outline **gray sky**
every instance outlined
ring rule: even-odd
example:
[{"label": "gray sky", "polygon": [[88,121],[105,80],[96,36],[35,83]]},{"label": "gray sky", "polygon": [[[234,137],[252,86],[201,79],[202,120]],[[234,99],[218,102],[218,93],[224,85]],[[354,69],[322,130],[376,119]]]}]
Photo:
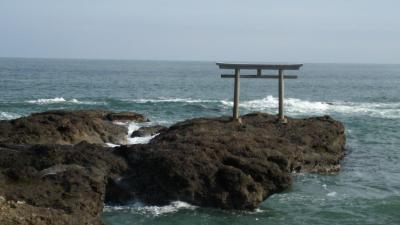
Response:
[{"label": "gray sky", "polygon": [[0,0],[0,57],[82,58],[132,59],[201,60],[217,61],[221,60],[240,61],[330,62],[400,63],[400,0],[253,0],[145,0],[141,1],[133,0]]}]

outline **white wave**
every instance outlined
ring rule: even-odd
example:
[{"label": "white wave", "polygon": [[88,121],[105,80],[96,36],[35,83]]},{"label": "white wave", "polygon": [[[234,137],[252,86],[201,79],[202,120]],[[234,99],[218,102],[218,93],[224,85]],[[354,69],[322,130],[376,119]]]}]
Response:
[{"label": "white wave", "polygon": [[32,100],[26,101],[26,102],[34,104],[48,104],[57,103],[66,102],[66,100],[62,97],[55,97],[57,98],[46,99],[42,99]]},{"label": "white wave", "polygon": [[[149,125],[153,123],[139,123],[141,124],[134,122],[123,122],[117,121],[113,123],[115,124],[127,127],[128,131],[126,138],[126,144],[130,145],[137,144],[146,144],[152,139],[158,135],[158,134],[153,135],[151,136],[139,137],[135,137],[131,138],[132,133],[137,130],[144,125]],[[113,143],[105,143],[109,146],[111,147],[115,147],[117,146]]]},{"label": "white wave", "polygon": [[337,192],[333,191],[334,192],[330,192],[326,195],[329,197],[335,197],[337,194]]},{"label": "white wave", "polygon": [[132,102],[139,103],[164,103],[162,102],[171,103],[206,103],[217,102],[221,102],[218,100],[204,100],[200,99],[182,98],[159,98],[157,99],[139,99],[131,100]]},{"label": "white wave", "polygon": [[139,137],[135,137],[131,138],[132,133],[137,130],[141,127],[140,125],[134,122],[130,122],[128,125],[128,131],[127,140],[127,144],[146,144],[152,139],[158,135],[158,134],[153,135],[151,136]]},{"label": "white wave", "polygon": [[114,147],[118,147],[121,146],[116,144],[110,143],[104,143],[109,147],[114,148]]},{"label": "white wave", "polygon": [[266,210],[258,208],[255,209],[251,211],[246,211],[248,210],[242,212],[245,212],[243,213],[250,214],[261,214],[266,212]]},{"label": "white wave", "polygon": [[56,98],[43,99],[31,100],[25,101],[32,104],[37,104],[41,105],[52,104],[66,103],[75,104],[87,104],[92,105],[103,104],[107,104],[104,102],[84,101],[80,101],[74,98],[69,100],[64,99],[66,98],[60,97],[54,97]]},{"label": "white wave", "polygon": [[154,134],[156,135],[141,137],[136,137],[132,138],[128,137],[127,140],[128,144],[146,144],[150,142],[150,140],[157,136],[159,134]]},{"label": "white wave", "polygon": [[[387,103],[371,102],[351,102],[335,101],[331,102],[311,101],[294,98],[287,98],[284,103],[286,113],[290,115],[321,115],[334,113],[347,114],[354,114],[374,117],[394,119],[396,118],[400,118],[400,102]],[[279,103],[278,98],[271,96],[267,96],[266,98],[255,100],[240,102],[240,107],[253,110],[267,111],[271,113],[276,113]],[[231,107],[234,103],[230,101],[220,101],[223,105]]]},{"label": "white wave", "polygon": [[266,211],[259,208],[257,208],[253,210],[255,211],[253,212],[258,213],[263,213]]},{"label": "white wave", "polygon": [[21,117],[21,115],[16,113],[6,112],[0,112],[0,120],[10,120],[15,119]]},{"label": "white wave", "polygon": [[106,205],[103,210],[105,212],[109,212],[122,211],[139,214],[144,215],[148,215],[156,217],[162,215],[166,214],[175,213],[179,211],[180,210],[195,210],[197,207],[181,201],[173,201],[175,202],[171,202],[169,205],[163,206],[146,206],[141,203],[136,203],[132,205],[122,206],[108,206]]},{"label": "white wave", "polygon": [[129,122],[128,125],[128,136],[130,136],[134,131],[138,130],[141,126],[138,124],[134,122]]},{"label": "white wave", "polygon": [[326,196],[330,197],[334,197],[338,194],[337,193],[336,191],[331,191],[326,184],[322,184],[322,188],[329,193],[326,194]]}]

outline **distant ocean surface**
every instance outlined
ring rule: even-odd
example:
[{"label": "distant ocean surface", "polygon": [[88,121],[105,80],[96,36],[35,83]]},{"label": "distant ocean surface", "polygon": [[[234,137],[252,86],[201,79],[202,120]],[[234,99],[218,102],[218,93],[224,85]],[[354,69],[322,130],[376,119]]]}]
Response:
[{"label": "distant ocean surface", "polygon": [[[103,220],[108,225],[223,225],[276,225],[309,224],[324,225],[342,224],[355,225],[400,224],[400,65],[348,64],[305,64],[299,73],[299,80],[286,80],[286,114],[293,117],[303,117],[327,114],[345,123],[347,139],[347,155],[342,164],[342,171],[336,175],[294,174],[294,185],[289,191],[271,196],[256,211],[230,211],[197,207],[183,202],[174,202],[167,206],[159,207],[134,203],[123,206],[105,206]],[[141,113],[150,118],[153,124],[167,125],[190,118],[231,115],[233,88],[233,79],[220,79],[220,72],[214,62],[135,61],[34,59],[18,59],[0,58],[0,120],[11,119],[42,111],[56,109],[72,109],[103,108],[118,111],[132,111]],[[260,111],[276,114],[277,108],[278,80],[247,80],[241,79],[241,99],[240,110],[242,114],[254,111]],[[140,124],[130,124],[131,130],[139,128]]]}]

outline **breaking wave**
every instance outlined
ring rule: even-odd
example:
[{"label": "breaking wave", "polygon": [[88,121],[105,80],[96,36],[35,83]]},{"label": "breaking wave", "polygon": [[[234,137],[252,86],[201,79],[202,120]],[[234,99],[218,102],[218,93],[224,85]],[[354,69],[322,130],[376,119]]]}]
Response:
[{"label": "breaking wave", "polygon": [[[387,103],[371,102],[353,102],[335,101],[331,102],[313,101],[304,100],[293,98],[287,98],[284,103],[285,105],[285,111],[290,115],[321,115],[334,113],[347,114],[354,114],[374,117],[394,119],[400,118],[400,102]],[[244,101],[240,103],[240,107],[250,110],[259,110],[263,111],[276,112],[279,103],[278,98],[271,96],[266,96],[268,97],[258,100]],[[221,101],[222,104],[229,107],[233,105],[233,102],[229,101]]]},{"label": "breaking wave", "polygon": [[[145,124],[147,125],[151,125],[148,123],[141,123],[141,124],[134,122],[113,122],[118,125],[127,127],[128,131],[126,138],[126,144],[130,145],[137,144],[146,144],[152,139],[158,135],[159,134],[156,134],[151,136],[139,137],[135,137],[131,138],[132,133],[137,130],[143,125]],[[105,143],[110,147],[115,147],[120,146],[113,143]]]},{"label": "breaking wave", "polygon": [[[285,105],[285,112],[289,115],[296,116],[319,115],[332,114],[336,113],[348,115],[354,114],[355,115],[367,116],[381,118],[395,119],[400,118],[400,102],[382,103],[384,102],[357,102],[335,101],[330,102],[306,100],[295,98],[286,98],[284,103]],[[222,108],[228,109],[228,107],[233,107],[233,102],[228,100],[220,100],[181,98],[158,98],[156,99],[143,99],[129,100],[132,102],[140,104],[153,103],[170,103],[207,104],[212,104]],[[240,102],[240,107],[249,111],[264,111],[276,114],[279,102],[278,98],[270,95],[265,98]]]},{"label": "breaking wave", "polygon": [[105,212],[126,212],[143,215],[150,215],[155,217],[166,214],[175,213],[181,210],[195,210],[197,207],[181,201],[174,201],[173,203],[172,201],[169,205],[163,206],[148,206],[144,205],[141,203],[135,203],[131,205],[123,206],[108,206],[106,205],[103,210]]},{"label": "breaking wave", "polygon": [[131,138],[131,134],[135,131],[139,129],[141,126],[138,124],[134,122],[130,122],[128,125],[128,129],[127,144],[146,144],[152,139],[156,136],[159,134],[156,134],[151,136],[139,137],[135,137]]},{"label": "breaking wave", "polygon": [[85,101],[80,101],[74,98],[68,100],[62,97],[56,97],[54,98],[44,99],[30,100],[26,101],[27,103],[43,105],[52,104],[58,104],[62,103],[73,104],[86,104],[93,105],[102,104],[106,104],[103,102]]},{"label": "breaking wave", "polygon": [[42,99],[32,100],[26,101],[26,102],[34,104],[49,104],[60,103],[67,102],[76,103],[80,102],[76,99],[72,99],[68,101],[66,100],[62,97],[55,97],[57,98],[46,99]]},{"label": "breaking wave", "polygon": [[[357,102],[335,101],[330,102],[306,100],[295,98],[286,98],[284,103],[285,105],[285,111],[288,115],[293,116],[323,115],[328,114],[339,114],[350,115],[367,116],[379,118],[396,119],[400,118],[400,102],[391,102],[387,103],[379,102]],[[154,99],[144,99],[124,100],[125,103],[128,102],[139,104],[143,104],[172,103],[196,105],[200,104],[206,106],[211,104],[214,108],[218,108],[226,110],[233,106],[233,102],[228,100],[197,99],[185,98],[165,98],[161,97]],[[270,95],[264,98],[246,101],[241,101],[239,106],[243,109],[249,111],[265,111],[273,114],[277,113],[278,103],[278,98]],[[105,102],[81,101],[76,99],[66,99],[62,97],[55,97],[57,98],[30,100],[25,102],[33,104],[45,105],[48,104],[85,104],[89,105],[108,104]],[[132,140],[132,143],[144,143],[148,141],[147,136],[145,139],[139,138]],[[11,118],[4,115],[0,115],[4,118]]]}]

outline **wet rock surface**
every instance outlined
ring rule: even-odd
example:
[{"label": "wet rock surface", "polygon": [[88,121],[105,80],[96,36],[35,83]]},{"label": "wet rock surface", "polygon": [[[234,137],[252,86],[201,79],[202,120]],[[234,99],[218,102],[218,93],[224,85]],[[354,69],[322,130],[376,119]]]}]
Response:
[{"label": "wet rock surface", "polygon": [[303,119],[289,119],[287,124],[278,123],[276,116],[260,113],[254,113],[242,116],[242,124],[234,121],[227,117],[217,118],[203,118],[190,120],[176,124],[153,139],[149,144],[128,146],[122,146],[116,149],[116,153],[126,159],[130,169],[120,181],[114,185],[120,190],[109,194],[107,199],[112,202],[114,198],[120,200],[119,194],[123,195],[125,199],[135,198],[150,204],[166,204],[171,201],[178,200],[184,201],[197,205],[233,209],[254,209],[271,194],[283,191],[291,185],[291,178],[290,173],[296,171],[329,173],[336,172],[340,169],[340,161],[344,156],[344,147],[345,141],[343,125],[327,116]]},{"label": "wet rock surface", "polygon": [[94,143],[103,144],[107,143],[122,144],[126,143],[126,138],[127,128],[112,123],[118,121],[130,121],[143,122],[148,121],[145,117],[139,114],[131,112],[122,112],[118,113],[104,110],[83,110],[71,111],[57,110],[33,114],[29,116],[7,121],[0,121],[0,143],[27,144],[76,144],[82,141],[86,141],[90,143]]},{"label": "wet rock surface", "polygon": [[159,125],[155,125],[155,126],[146,127],[142,127],[135,131],[131,133],[131,138],[137,137],[141,137],[152,136],[159,133],[163,132],[167,130],[167,127]]}]

